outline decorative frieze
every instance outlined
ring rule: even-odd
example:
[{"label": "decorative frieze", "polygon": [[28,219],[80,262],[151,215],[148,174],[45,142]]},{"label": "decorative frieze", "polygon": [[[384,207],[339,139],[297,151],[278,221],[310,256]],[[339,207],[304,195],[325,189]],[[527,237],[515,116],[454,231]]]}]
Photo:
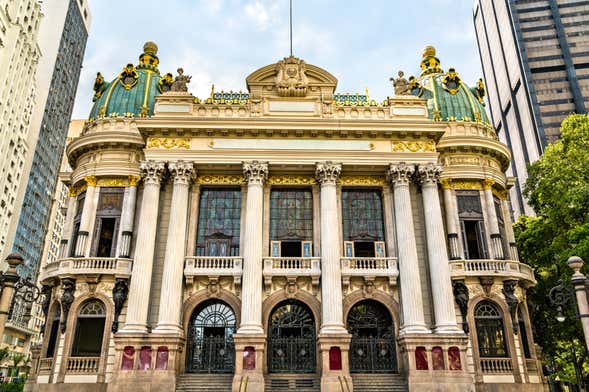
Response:
[{"label": "decorative frieze", "polygon": [[346,186],[382,186],[386,185],[386,178],[383,176],[341,176],[338,181],[338,184]]},{"label": "decorative frieze", "polygon": [[69,187],[69,196],[71,197],[75,197],[87,190],[87,184],[84,182],[79,182],[76,184],[74,184]]},{"label": "decorative frieze", "polygon": [[316,168],[315,177],[319,183],[324,184],[335,185],[341,173],[342,165],[338,163],[334,163],[330,161],[320,162],[316,164]]},{"label": "decorative frieze", "polygon": [[199,175],[196,179],[196,183],[200,185],[240,185],[244,183],[244,177],[241,175]]},{"label": "decorative frieze", "polygon": [[155,149],[159,148],[172,149],[176,148],[177,149],[190,149],[190,138],[165,138],[151,137],[147,139],[146,148]]},{"label": "decorative frieze", "polygon": [[165,170],[165,163],[156,161],[142,161],[140,164],[141,175],[142,175],[145,184],[152,184],[159,185],[164,174]]},{"label": "decorative frieze", "polygon": [[88,186],[91,186],[96,187],[97,185],[97,180],[96,176],[92,175],[84,177],[84,180]]},{"label": "decorative frieze", "polygon": [[263,184],[268,176],[268,165],[266,162],[253,161],[249,162],[243,162],[243,169],[244,177],[247,183],[252,184]]},{"label": "decorative frieze", "polygon": [[412,153],[421,152],[436,152],[436,145],[435,141],[431,140],[427,140],[425,141],[391,141],[391,147],[393,152],[408,152]]},{"label": "decorative frieze", "polygon": [[316,184],[316,180],[312,176],[296,175],[280,175],[278,176],[269,176],[267,183],[270,185],[312,185]]}]

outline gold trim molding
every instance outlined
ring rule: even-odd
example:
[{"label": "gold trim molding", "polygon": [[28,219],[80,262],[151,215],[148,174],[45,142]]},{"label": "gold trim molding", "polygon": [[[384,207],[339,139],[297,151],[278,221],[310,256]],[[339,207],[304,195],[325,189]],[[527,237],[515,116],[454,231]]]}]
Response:
[{"label": "gold trim molding", "polygon": [[480,181],[457,180],[456,180],[452,180],[451,184],[451,188],[457,190],[481,190],[484,188],[483,187]]},{"label": "gold trim molding", "polygon": [[129,178],[116,178],[109,177],[105,178],[99,178],[97,182],[97,185],[101,187],[122,187],[129,186],[130,184]]},{"label": "gold trim molding", "polygon": [[244,179],[242,175],[199,175],[196,180],[196,183],[202,185],[240,185],[244,183]]},{"label": "gold trim molding", "polygon": [[358,185],[367,186],[382,186],[386,185],[386,180],[384,176],[341,176],[338,181],[338,184],[345,186],[354,186]]},{"label": "gold trim molding", "polygon": [[96,176],[92,175],[84,177],[84,180],[88,186],[91,186],[96,187],[97,185],[97,180]]},{"label": "gold trim molding", "polygon": [[146,148],[163,148],[168,149],[179,148],[190,149],[190,138],[165,138],[149,137],[146,144]]},{"label": "gold trim molding", "polygon": [[420,152],[436,152],[436,145],[435,141],[429,140],[425,141],[391,141],[391,147],[393,152],[409,152],[413,153]]},{"label": "gold trim molding", "polygon": [[270,176],[266,182],[270,185],[312,185],[316,184],[316,180],[312,176],[294,175],[282,175],[280,176]]},{"label": "gold trim molding", "polygon": [[87,184],[84,182],[79,182],[76,184],[74,184],[69,187],[69,196],[72,197],[76,197],[87,189]]}]

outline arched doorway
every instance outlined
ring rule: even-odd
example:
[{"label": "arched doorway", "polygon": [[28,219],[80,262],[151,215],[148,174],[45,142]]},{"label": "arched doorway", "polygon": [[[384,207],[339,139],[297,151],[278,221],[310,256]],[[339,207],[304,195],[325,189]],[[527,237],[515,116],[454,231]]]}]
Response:
[{"label": "arched doorway", "polygon": [[97,299],[90,299],[82,304],[78,313],[74,338],[72,346],[71,357],[99,357],[101,356],[106,316],[106,311],[104,303]]},{"label": "arched doorway", "polygon": [[347,318],[348,331],[352,336],[349,353],[350,371],[357,373],[383,373],[398,372],[394,327],[392,318],[387,308],[379,302],[371,300],[363,300],[354,305],[349,312]]},{"label": "arched doorway", "polygon": [[316,329],[315,322],[312,312],[306,304],[296,300],[287,300],[278,304],[270,314],[268,326],[268,371],[275,373],[314,373],[316,365]]},{"label": "arched doorway", "polygon": [[216,300],[205,301],[205,302],[195,309],[191,317],[188,328],[187,345],[186,372],[193,373],[233,373],[235,354],[234,350],[233,335],[235,331],[236,321],[235,313],[226,303]]}]

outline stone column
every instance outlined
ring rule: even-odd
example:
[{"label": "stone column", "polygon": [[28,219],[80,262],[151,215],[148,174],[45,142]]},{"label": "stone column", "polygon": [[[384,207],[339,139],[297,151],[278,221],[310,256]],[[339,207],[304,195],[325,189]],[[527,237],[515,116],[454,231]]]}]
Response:
[{"label": "stone column", "polygon": [[68,199],[68,204],[64,226],[64,230],[60,246],[59,258],[64,258],[68,257],[71,252],[69,251],[72,241],[73,221],[76,213],[77,205],[77,195],[70,191],[70,195]]},{"label": "stone column", "polygon": [[253,161],[243,163],[244,176],[247,183],[247,195],[245,217],[245,227],[242,231],[244,239],[243,256],[242,299],[241,324],[237,332],[241,334],[264,334],[262,323],[262,285],[263,265],[262,261],[263,249],[263,185],[268,175],[268,163]]},{"label": "stone column", "polygon": [[396,233],[397,237],[397,248],[400,271],[399,275],[403,316],[403,324],[400,331],[401,335],[412,333],[430,333],[429,329],[425,325],[421,292],[421,280],[418,263],[417,249],[414,228],[409,184],[415,169],[413,165],[408,165],[402,162],[398,164],[391,164],[388,170],[388,176],[393,185]]},{"label": "stone column", "polygon": [[580,257],[576,256],[572,256],[567,261],[567,263],[574,272],[571,281],[575,291],[576,303],[578,308],[578,312],[581,322],[585,339],[586,347],[589,351],[589,304],[587,296],[587,277],[579,271],[585,262]]},{"label": "stone column", "polygon": [[80,228],[78,232],[78,236],[76,242],[75,257],[82,257],[86,256],[87,241],[92,230],[91,223],[92,225],[92,217],[95,213],[96,206],[95,201],[96,198],[97,180],[95,176],[88,176],[84,178],[87,184],[85,199],[80,222]]},{"label": "stone column", "polygon": [[441,166],[431,163],[418,166],[418,178],[421,185],[425,219],[426,238],[430,277],[435,319],[435,333],[459,333],[463,332],[457,326],[450,272],[439,196],[438,191],[438,179],[442,170]]},{"label": "stone column", "polygon": [[168,163],[168,169],[173,179],[173,189],[168,233],[166,245],[160,302],[158,324],[154,332],[171,333],[181,333],[182,329],[180,318],[183,295],[183,275],[187,229],[188,202],[190,183],[194,175],[194,167],[192,162],[178,161]]},{"label": "stone column", "polygon": [[120,333],[147,333],[147,320],[155,244],[160,193],[161,180],[165,170],[164,162],[144,161],[140,165],[144,186],[137,231],[136,251],[135,252],[127,306],[126,324]]},{"label": "stone column", "polygon": [[491,241],[491,254],[493,259],[504,259],[504,255],[499,228],[492,190],[494,180],[489,179],[485,179],[483,183],[487,216],[489,220],[489,224]]},{"label": "stone column", "polygon": [[317,163],[316,168],[316,179],[321,184],[320,197],[320,224],[321,240],[320,244],[321,256],[322,323],[320,333],[347,333],[343,321],[341,267],[340,257],[341,253],[339,244],[338,231],[339,224],[337,207],[336,184],[341,171],[341,164],[329,162]]},{"label": "stone column", "polygon": [[451,260],[462,259],[462,254],[459,239],[460,227],[457,219],[457,209],[456,198],[451,187],[452,179],[444,179],[440,181],[442,186],[443,192],[446,221],[447,234],[449,250],[449,256]]},{"label": "stone column", "polygon": [[510,207],[508,199],[508,192],[506,189],[505,193],[501,199],[501,206],[505,224],[506,240],[508,241],[510,254],[509,253],[509,258],[515,261],[519,261],[519,257],[514,233],[513,228],[513,223],[511,219]]},{"label": "stone column", "polygon": [[125,188],[119,237],[119,243],[117,255],[119,257],[127,258],[130,257],[130,252],[135,212],[136,203],[137,185],[141,178],[137,176],[129,176],[129,186]]}]

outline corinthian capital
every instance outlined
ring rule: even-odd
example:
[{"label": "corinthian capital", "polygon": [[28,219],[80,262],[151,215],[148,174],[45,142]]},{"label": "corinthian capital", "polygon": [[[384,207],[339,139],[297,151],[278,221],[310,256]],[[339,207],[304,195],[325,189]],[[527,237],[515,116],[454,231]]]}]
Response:
[{"label": "corinthian capital", "polygon": [[442,167],[436,164],[432,163],[427,164],[419,165],[417,169],[418,181],[423,185],[433,185],[437,184],[440,175],[442,171]]},{"label": "corinthian capital", "polygon": [[390,164],[389,168],[387,172],[387,176],[389,180],[394,185],[409,185],[411,178],[415,171],[415,166],[411,164],[407,164],[404,162],[396,164]]},{"label": "corinthian capital", "polygon": [[268,165],[266,162],[252,161],[250,162],[243,162],[243,171],[245,179],[248,184],[257,184],[262,185],[267,178],[268,174]]},{"label": "corinthian capital", "polygon": [[334,163],[330,161],[320,162],[316,163],[316,170],[315,175],[317,180],[320,184],[324,184],[335,185],[340,175],[341,171],[342,165],[338,163]]},{"label": "corinthian capital", "polygon": [[174,184],[179,184],[188,185],[193,178],[194,178],[195,172],[194,166],[192,162],[180,161],[173,162],[168,162],[168,169],[174,180]]},{"label": "corinthian capital", "polygon": [[165,166],[164,162],[152,161],[142,161],[140,164],[141,177],[142,176],[145,184],[154,184],[159,185],[165,171]]}]

